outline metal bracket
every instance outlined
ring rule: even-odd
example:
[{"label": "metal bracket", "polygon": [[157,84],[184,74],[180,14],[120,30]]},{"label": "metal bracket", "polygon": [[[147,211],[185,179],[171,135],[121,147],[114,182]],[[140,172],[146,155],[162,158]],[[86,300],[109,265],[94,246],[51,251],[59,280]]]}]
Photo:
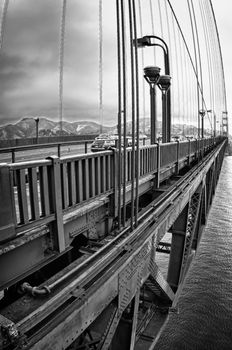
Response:
[{"label": "metal bracket", "polygon": [[[0,315],[0,328],[2,338],[1,336],[0,340],[0,347],[2,345],[4,349],[4,345],[9,344],[9,343],[12,344],[16,343],[19,339],[19,332],[14,322],[13,322],[2,315]],[[2,341],[3,344],[1,344]]]}]

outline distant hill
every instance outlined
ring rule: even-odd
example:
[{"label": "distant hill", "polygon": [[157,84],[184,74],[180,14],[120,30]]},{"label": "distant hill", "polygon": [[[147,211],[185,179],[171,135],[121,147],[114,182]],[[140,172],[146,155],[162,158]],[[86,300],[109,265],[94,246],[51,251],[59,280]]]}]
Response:
[{"label": "distant hill", "polygon": [[[83,135],[100,134],[100,124],[90,121],[79,121],[71,122],[63,121],[62,126],[62,131],[60,131],[60,127],[59,122],[57,122],[50,120],[45,117],[39,117],[39,137],[60,136],[68,136]],[[5,140],[27,138],[31,138],[36,136],[36,123],[34,118],[30,117],[25,117],[16,123],[0,126],[0,140]],[[175,136],[182,136],[184,131],[184,135],[197,135],[197,128],[194,126],[190,126],[178,124],[174,124],[172,129]],[[140,120],[140,130],[143,134],[143,130],[145,127],[145,134],[150,135],[150,119],[145,117],[145,120]],[[117,133],[117,125],[110,127],[106,126],[102,126],[102,133],[108,133],[112,132]],[[127,121],[127,134],[130,134],[132,129],[132,125],[131,121]],[[157,124],[158,133],[162,134],[161,133],[161,123],[159,120]]]},{"label": "distant hill", "polygon": [[[65,136],[78,135],[87,135],[96,134],[100,133],[100,124],[93,122],[89,121],[85,121],[71,122],[63,121],[62,126],[62,132],[60,131],[60,127],[59,122],[55,122],[50,120],[45,117],[39,117],[39,136],[57,136],[61,135]],[[34,118],[26,117],[14,124],[10,124],[6,125],[0,127],[0,140],[14,139],[19,138],[31,138],[36,136],[36,123]],[[107,133],[115,130],[115,127],[102,126],[102,132]]]}]

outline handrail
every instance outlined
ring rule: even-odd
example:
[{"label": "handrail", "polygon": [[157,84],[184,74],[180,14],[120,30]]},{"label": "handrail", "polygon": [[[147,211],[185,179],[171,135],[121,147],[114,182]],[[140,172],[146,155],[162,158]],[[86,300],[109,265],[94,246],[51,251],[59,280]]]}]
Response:
[{"label": "handrail", "polygon": [[[38,160],[7,164],[0,164],[0,176],[4,185],[0,189],[0,195],[3,205],[0,209],[0,215],[2,219],[0,223],[0,242],[12,237],[16,236],[17,227],[23,227],[27,228],[32,225],[40,225],[42,220],[55,214],[55,221],[62,219],[64,211],[72,208],[79,204],[93,199],[100,195],[112,194],[116,197],[117,186],[114,185],[118,175],[115,168],[117,163],[118,152],[108,151],[61,157],[53,156],[43,160]],[[163,144],[147,146],[142,146],[139,150],[139,178],[152,174],[158,179],[160,179],[160,174],[170,167],[174,167],[176,175],[182,167],[200,159],[211,149],[223,139],[220,137],[198,141],[196,140]],[[131,147],[126,150],[126,182],[130,184],[131,178],[130,168],[131,166]],[[156,181],[157,188],[160,181]],[[159,165],[157,162],[157,157],[159,157]]]}]

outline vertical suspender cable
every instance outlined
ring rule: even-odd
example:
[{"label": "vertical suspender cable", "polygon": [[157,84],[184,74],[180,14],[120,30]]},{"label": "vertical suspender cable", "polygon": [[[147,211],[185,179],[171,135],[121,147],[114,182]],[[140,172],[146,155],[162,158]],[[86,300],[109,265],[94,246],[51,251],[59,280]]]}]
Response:
[{"label": "vertical suspender cable", "polygon": [[63,128],[63,80],[64,60],[64,52],[65,32],[65,28],[66,10],[67,0],[63,0],[62,5],[61,23],[60,38],[60,44],[59,63],[59,118],[60,132],[62,132]]},{"label": "vertical suspender cable", "polygon": [[203,26],[206,45],[207,58],[208,68],[209,81],[210,89],[210,96],[211,108],[215,109],[215,90],[214,92],[215,81],[213,73],[213,64],[212,55],[216,54],[215,53],[213,48],[213,53],[212,50],[212,46],[211,48],[212,43],[210,41],[210,36],[209,32],[210,30],[207,23],[206,13],[204,8],[203,5],[202,0],[200,3],[200,8]]},{"label": "vertical suspender cable", "polygon": [[[191,0],[191,4],[193,16],[194,23],[195,27],[196,35],[196,40],[198,52],[199,70],[200,75],[201,93],[201,108],[203,111],[204,107],[204,96],[203,83],[202,66],[201,60],[200,47],[199,38],[197,26],[195,11],[193,3],[193,1]],[[198,130],[200,130],[200,119],[199,110],[198,113],[198,126],[199,124]],[[200,134],[197,136],[200,137]]]},{"label": "vertical suspender cable", "polygon": [[227,99],[226,94],[225,79],[224,68],[222,56],[222,52],[221,47],[219,35],[217,25],[216,19],[214,11],[211,0],[209,0],[210,5],[212,13],[212,14],[214,21],[216,33],[218,42],[219,50],[221,64],[222,76],[223,82],[224,100],[224,104],[225,110],[227,113]]},{"label": "vertical suspender cable", "polygon": [[[219,35],[217,25],[216,19],[214,11],[211,0],[209,0],[210,4],[211,11],[214,23],[217,38],[219,54],[221,66],[222,81],[223,99],[223,105],[222,118],[221,122],[223,134],[225,132],[223,124],[225,124],[226,128],[226,134],[228,134],[228,123],[227,104],[227,100],[225,82],[225,77],[223,61],[222,57],[222,53]],[[223,121],[223,119],[226,119],[226,125]],[[227,115],[223,118],[223,114]]]},{"label": "vertical suspender cable", "polygon": [[161,7],[160,0],[158,0],[158,5],[159,11],[160,23],[161,33],[162,39],[164,37],[163,28],[162,15],[161,11]]},{"label": "vertical suspender cable", "polygon": [[100,133],[104,132],[103,131],[103,71],[102,67],[103,63],[103,30],[102,11],[102,0],[99,0],[99,37],[98,35],[99,43],[99,113],[100,129]]},{"label": "vertical suspender cable", "polygon": [[121,172],[122,160],[121,153],[122,147],[121,149],[122,133],[121,117],[122,107],[122,100],[121,91],[122,87],[121,74],[121,38],[120,27],[121,23],[120,18],[120,7],[119,0],[116,0],[116,9],[117,31],[117,48],[118,70],[118,169],[114,171],[118,171],[118,228],[120,231],[121,225],[121,187],[122,179]]},{"label": "vertical suspender cable", "polygon": [[139,162],[140,148],[139,141],[139,86],[138,65],[138,58],[137,37],[137,32],[136,13],[135,2],[136,1],[132,0],[133,20],[134,34],[134,38],[135,46],[134,44],[135,65],[135,89],[136,111],[136,141],[137,139],[136,146],[136,152],[135,157],[136,155],[135,162],[136,180],[135,201],[135,227],[137,227],[138,223],[139,198],[138,190],[139,186],[139,173],[140,169]]},{"label": "vertical suspender cable", "polygon": [[[215,83],[216,89],[215,94],[216,92],[217,109],[221,110],[222,106],[221,105],[219,106],[220,101],[221,103],[222,89],[222,84],[223,86],[222,79],[222,75],[220,57],[219,49],[216,32],[215,28],[215,24],[212,17],[212,12],[209,4],[208,1],[205,5],[205,12],[208,19],[209,27],[209,34],[211,38],[214,53],[213,58],[214,66],[215,64],[214,70],[216,78],[215,77],[216,85]],[[216,108],[215,111],[216,113]]]},{"label": "vertical suspender cable", "polygon": [[[188,125],[190,125],[190,109],[191,97],[190,80],[188,68],[186,53],[185,46],[184,49],[184,67],[183,67],[185,71],[184,73],[185,77],[185,81],[186,97],[186,118],[185,118],[187,126]],[[186,134],[185,136],[187,136]]]},{"label": "vertical suspender cable", "polygon": [[[193,23],[193,18],[192,11],[190,5],[189,0],[188,1],[188,7],[190,19],[191,25],[192,36],[194,51],[195,63],[195,67],[198,77],[198,66],[197,51],[195,34],[194,27],[194,23],[196,26],[196,22]],[[198,124],[198,138],[200,135],[200,121],[199,117],[200,103],[200,94],[198,86],[198,83],[197,85],[196,83],[197,95],[197,108]],[[193,5],[192,3],[191,5]],[[197,81],[195,82],[197,83]]]},{"label": "vertical suspender cable", "polygon": [[122,74],[123,78],[123,146],[124,144],[123,153],[123,226],[125,226],[126,220],[126,186],[127,156],[127,152],[126,148],[127,140],[126,136],[127,132],[127,65],[126,44],[126,28],[125,11],[125,7],[124,0],[121,0],[121,15],[122,37],[122,64],[123,70]]},{"label": "vertical suspender cable", "polygon": [[200,8],[203,26],[205,39],[206,45],[207,58],[208,72],[209,77],[210,93],[210,97],[211,107],[214,112],[215,108],[215,79],[213,74],[212,57],[213,54],[215,54],[211,52],[211,44],[209,39],[209,35],[206,18],[205,12],[203,6],[201,2],[200,3]]},{"label": "vertical suspender cable", "polygon": [[[176,32],[174,22],[174,17],[172,14],[172,23],[174,39],[175,56],[176,70],[176,77],[177,89],[174,89],[177,91],[178,97],[177,95],[178,107],[177,111],[178,115],[178,119],[179,119],[180,113],[180,96],[179,91],[180,91],[179,74],[179,65],[178,54],[177,47]],[[174,125],[174,123],[171,124]]]},{"label": "vertical suspender cable", "polygon": [[130,50],[131,72],[131,101],[132,105],[131,105],[132,127],[132,147],[131,168],[131,218],[130,222],[131,230],[133,230],[134,226],[134,191],[135,185],[134,187],[135,175],[135,78],[134,63],[134,59],[133,38],[133,24],[132,7],[131,0],[128,0],[129,10],[129,21],[130,43]]},{"label": "vertical suspender cable", "polygon": [[[143,129],[143,134],[145,134],[145,113],[146,115],[145,107],[145,79],[143,79],[142,82],[142,92],[143,100],[142,104],[143,108],[142,107],[143,113],[143,126],[142,131]],[[141,3],[140,0],[138,0],[139,11],[139,15],[140,31],[140,35],[142,38],[143,34],[142,17]],[[142,68],[144,68],[144,50],[145,49],[141,48],[141,56]]]},{"label": "vertical suspender cable", "polygon": [[[181,37],[180,32],[178,32],[178,37],[179,49],[180,57],[181,73],[182,89],[181,88],[182,94],[182,120],[183,124],[182,128],[183,136],[185,133],[184,127],[185,109],[185,93],[186,95],[185,88],[184,76],[183,65],[183,59],[182,52]],[[181,120],[180,123],[181,125]]]},{"label": "vertical suspender cable", "polygon": [[182,37],[183,41],[187,51],[190,61],[195,77],[196,77],[198,86],[202,96],[202,99],[204,107],[206,108],[206,105],[205,100],[203,94],[202,88],[199,81],[199,77],[196,71],[193,60],[191,56],[190,51],[188,46],[184,35],[178,20],[176,16],[175,12],[170,2],[170,0],[167,0],[174,17],[180,33]]},{"label": "vertical suspender cable", "polygon": [[9,2],[9,0],[5,0],[3,3],[2,10],[1,20],[0,33],[0,50],[2,50],[3,46],[4,36],[5,32],[6,20],[7,13]]},{"label": "vertical suspender cable", "polygon": [[[172,55],[172,46],[171,37],[170,28],[169,19],[167,6],[167,2],[165,0],[165,11],[166,15],[167,27],[168,37],[169,45],[168,43],[169,50],[169,54]],[[172,63],[170,60],[170,64]],[[171,70],[172,72],[172,68],[171,66]]]},{"label": "vertical suspender cable", "polygon": [[[155,30],[154,21],[154,17],[152,4],[152,0],[149,1],[150,7],[151,22],[152,30],[152,34],[155,35]],[[153,49],[154,51],[154,64],[156,64],[156,50],[155,45]]]},{"label": "vertical suspender cable", "polygon": [[[169,15],[167,6],[167,2],[165,0],[165,5],[166,19],[167,23],[168,39],[169,43],[168,44],[170,58],[172,55],[172,44],[171,35],[170,26]],[[169,98],[171,101],[171,96],[173,96],[173,84],[171,84],[171,85],[168,91],[167,92],[167,96],[168,94]],[[173,103],[169,102],[171,103],[171,110],[170,117],[174,115],[174,108]],[[170,70],[169,74],[173,74],[172,60],[170,60]],[[171,125],[173,124],[171,121]],[[171,133],[171,129],[169,132]]]}]

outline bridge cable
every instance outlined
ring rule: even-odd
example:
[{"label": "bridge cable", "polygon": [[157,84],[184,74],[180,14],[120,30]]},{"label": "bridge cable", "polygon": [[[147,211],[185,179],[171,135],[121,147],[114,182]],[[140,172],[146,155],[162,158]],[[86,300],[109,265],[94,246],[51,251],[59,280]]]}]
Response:
[{"label": "bridge cable", "polygon": [[[192,13],[193,9],[193,7],[191,11],[190,2],[190,0],[188,0],[188,5],[189,15],[190,19],[192,36],[194,52],[195,62],[195,64],[197,75],[199,74],[198,71],[198,64],[197,53],[196,40],[194,28],[194,23],[196,29],[196,21],[193,22],[193,17]],[[198,138],[200,135],[200,131],[199,133],[200,127],[200,118],[199,114],[200,106],[200,94],[198,86],[198,84],[196,85],[197,93],[197,104],[198,110],[197,108],[198,124]],[[192,3],[191,1],[191,5],[193,5]]]},{"label": "bridge cable", "polygon": [[[180,119],[180,95],[179,93],[180,89],[179,72],[179,66],[178,53],[177,46],[176,29],[174,19],[173,13],[172,15],[172,24],[174,40],[175,55],[176,73],[177,71],[176,77],[177,89],[174,89],[174,91],[177,91],[177,103],[178,107],[177,111],[178,117],[178,122]],[[174,124],[175,123],[171,123],[173,124],[172,127],[173,128]],[[173,133],[174,133],[174,129],[173,129]]]},{"label": "bridge cable", "polygon": [[[221,125],[220,131],[224,134],[225,132],[227,136],[228,134],[228,120],[227,105],[227,101],[225,84],[225,80],[224,67],[223,63],[222,54],[219,36],[216,20],[214,12],[211,1],[210,0],[210,4],[213,21],[217,39],[219,56],[221,71],[222,96],[223,102],[222,100],[223,109],[222,111],[220,121],[221,119],[220,127]],[[223,122],[226,120],[226,123]],[[224,118],[224,114],[226,115]],[[226,131],[225,129],[226,126]]]},{"label": "bridge cable", "polygon": [[[172,54],[172,46],[171,35],[169,19],[167,4],[166,0],[165,3],[165,7],[166,17],[167,25],[168,39],[169,43],[168,44],[170,57]],[[172,60],[170,60],[170,74],[172,77],[173,73]],[[171,96],[173,96],[173,84],[171,84],[169,90],[168,89],[168,94],[169,94],[171,90]],[[174,113],[174,107],[172,102],[171,104],[171,115],[175,114]],[[171,123],[172,125],[172,122]]]},{"label": "bridge cable", "polygon": [[[204,91],[203,80],[202,65],[201,56],[200,51],[201,53],[200,46],[200,42],[199,38],[198,29],[196,18],[195,9],[193,3],[193,1],[191,0],[192,15],[193,17],[194,24],[196,36],[196,40],[198,56],[199,69],[198,76],[200,77],[201,91],[201,110],[203,110],[204,104]],[[199,114],[200,109],[199,107],[198,112],[198,137],[200,137],[200,127],[201,129],[200,122],[200,112]],[[206,109],[207,111],[207,108]]]},{"label": "bridge cable", "polygon": [[167,0],[174,17],[180,33],[182,37],[183,41],[187,51],[191,64],[195,77],[196,77],[198,86],[201,93],[204,106],[207,111],[206,105],[206,102],[204,98],[202,89],[199,81],[199,77],[196,71],[192,57],[188,46],[184,35],[179,22],[176,15],[174,10],[170,2],[170,0]]},{"label": "bridge cable", "polygon": [[121,170],[122,166],[122,146],[122,96],[121,91],[122,87],[121,70],[122,72],[121,61],[121,30],[120,26],[121,22],[120,13],[120,7],[119,0],[116,0],[116,10],[117,32],[117,52],[118,74],[118,126],[117,124],[118,132],[118,228],[120,231],[121,227],[121,191],[122,175]]},{"label": "bridge cable", "polygon": [[[214,81],[213,68],[213,64],[211,56],[212,56],[211,47],[212,43],[210,43],[210,38],[209,34],[210,30],[208,26],[205,8],[203,6],[202,0],[200,3],[201,14],[203,25],[204,32],[206,44],[207,52],[208,70],[210,89],[210,98],[211,108],[215,109],[215,96],[214,85],[215,85]],[[213,49],[214,55],[215,53]]]},{"label": "bridge cable", "polygon": [[65,32],[65,28],[66,10],[67,0],[63,0],[62,3],[61,23],[60,36],[60,43],[59,62],[59,117],[60,133],[62,133],[63,127],[63,80],[64,60],[64,52]]},{"label": "bridge cable", "polygon": [[134,192],[135,170],[135,67],[134,56],[133,35],[133,23],[132,6],[131,1],[133,0],[128,0],[129,12],[129,25],[130,47],[130,54],[131,76],[131,106],[132,128],[132,142],[131,163],[131,212],[130,225],[132,231],[134,227],[134,199],[135,201]]},{"label": "bridge cable", "polygon": [[212,38],[216,54],[215,57],[216,68],[215,68],[217,77],[216,79],[217,95],[218,103],[221,105],[219,106],[218,107],[221,111],[221,107],[223,109],[224,96],[223,95],[223,74],[220,56],[220,52],[217,35],[215,24],[211,8],[209,3],[207,2],[206,7],[207,5],[207,13],[209,18],[210,28],[211,26],[210,31]]},{"label": "bridge cable", "polygon": [[[142,79],[142,91],[143,101],[142,105],[143,117],[143,134],[145,134],[145,119],[146,111],[145,90],[145,79]],[[140,31],[140,37],[143,37],[143,33],[142,16],[141,2],[142,1],[138,0],[139,15]],[[144,68],[144,49],[142,46],[141,51],[141,58],[142,68]]]},{"label": "bridge cable", "polygon": [[160,0],[158,0],[159,15],[160,21],[161,33],[162,39],[164,37],[163,28],[162,16],[161,7]]},{"label": "bridge cable", "polygon": [[[155,31],[154,20],[153,8],[152,4],[152,0],[149,0],[150,8],[151,22],[152,30],[152,34],[155,35]],[[154,45],[153,49],[154,53],[154,65],[156,65],[156,48]]]},{"label": "bridge cable", "polygon": [[[190,120],[191,96],[191,91],[190,78],[189,74],[187,56],[185,48],[184,49],[184,60],[185,78],[185,83],[187,94],[186,93],[187,100],[187,104],[186,108],[187,118],[186,117],[187,122],[187,126],[190,126]],[[184,136],[188,136],[188,134]]]},{"label": "bridge cable", "polygon": [[[125,7],[124,0],[121,0],[121,18],[122,46],[122,64],[123,70],[122,68],[123,84],[123,146],[124,144],[123,153],[123,226],[125,226],[126,220],[126,173],[127,169],[126,165],[127,159],[127,151],[126,147],[127,143],[127,68],[126,35],[126,28]],[[121,183],[120,185],[120,192],[121,190]]]},{"label": "bridge cable", "polygon": [[[184,125],[185,107],[185,90],[184,86],[185,84],[184,79],[184,75],[183,64],[184,66],[182,53],[181,36],[179,31],[178,33],[178,40],[179,48],[180,60],[180,64],[182,68],[181,69],[181,74],[182,90],[181,88],[182,94],[181,93],[182,97],[182,130],[184,136]],[[179,126],[180,128],[181,126],[181,122]]]},{"label": "bridge cable", "polygon": [[218,31],[216,19],[214,11],[211,0],[209,0],[210,5],[213,18],[215,26],[216,33],[217,37],[219,52],[221,64],[222,76],[223,82],[224,100],[224,106],[226,113],[227,111],[227,103],[226,90],[225,79],[224,66],[223,62],[221,46],[220,42],[219,33]]},{"label": "bridge cable", "polygon": [[9,4],[9,0],[5,0],[3,3],[2,10],[1,20],[0,33],[0,50],[4,49],[3,48],[3,44],[5,32],[6,22],[7,12]]},{"label": "bridge cable", "polygon": [[220,110],[221,85],[220,66],[220,62],[218,54],[218,47],[217,43],[214,23],[212,23],[211,12],[210,8],[208,7],[208,3],[204,5],[205,11],[205,15],[207,19],[208,25],[209,39],[210,37],[211,42],[210,46],[213,65],[214,78],[215,92],[215,104],[211,114],[211,129],[213,132],[212,120],[213,115],[214,117],[215,118],[218,107]]},{"label": "bridge cable", "polygon": [[139,199],[139,180],[140,172],[139,174],[140,169],[139,164],[140,144],[139,145],[140,140],[139,135],[139,114],[140,116],[139,109],[139,83],[138,62],[138,57],[137,36],[137,32],[136,13],[135,0],[132,0],[133,25],[134,35],[134,39],[135,45],[134,45],[135,67],[135,87],[136,109],[136,142],[135,163],[135,175],[136,179],[135,198],[135,227],[139,226],[138,225],[138,221]]},{"label": "bridge cable", "polygon": [[212,64],[210,52],[210,46],[209,42],[208,35],[206,20],[204,13],[204,8],[203,10],[202,2],[199,3],[200,7],[200,11],[202,20],[204,34],[206,45],[207,62],[208,68],[209,87],[210,97],[210,108],[214,109],[214,84],[212,68]]},{"label": "bridge cable", "polygon": [[[215,107],[215,78],[213,74],[213,63],[212,59],[213,53],[212,54],[210,39],[208,26],[206,17],[205,10],[203,6],[202,2],[200,2],[200,7],[202,20],[204,32],[205,39],[206,45],[207,60],[208,66],[208,70],[210,89],[211,93],[210,97],[212,98],[212,101],[209,101],[212,103],[211,107],[214,111]],[[208,112],[207,114],[212,130],[212,124],[209,118]]]},{"label": "bridge cable", "polygon": [[99,44],[99,112],[100,130],[100,135],[103,131],[103,11],[102,0],[99,0],[99,12],[98,10],[99,20],[98,36]]}]

